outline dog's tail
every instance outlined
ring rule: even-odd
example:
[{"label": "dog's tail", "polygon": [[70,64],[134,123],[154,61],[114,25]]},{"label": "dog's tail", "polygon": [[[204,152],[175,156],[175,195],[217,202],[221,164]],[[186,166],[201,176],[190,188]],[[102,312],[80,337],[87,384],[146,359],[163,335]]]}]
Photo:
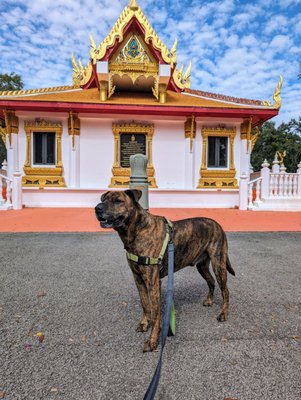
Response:
[{"label": "dog's tail", "polygon": [[230,261],[228,256],[227,255],[226,268],[227,266],[227,271],[233,275],[235,276],[235,272],[231,265]]}]

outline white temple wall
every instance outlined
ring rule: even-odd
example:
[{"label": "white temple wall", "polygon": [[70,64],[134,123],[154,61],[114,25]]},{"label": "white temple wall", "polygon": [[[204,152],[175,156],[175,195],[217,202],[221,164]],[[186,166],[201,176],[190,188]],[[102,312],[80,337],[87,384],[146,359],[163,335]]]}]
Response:
[{"label": "white temple wall", "polygon": [[114,162],[114,138],[112,130],[113,118],[85,117],[80,115],[81,126],[80,141],[80,188],[108,188],[112,174],[111,170]]},{"label": "white temple wall", "polygon": [[155,127],[153,142],[153,163],[155,171],[156,182],[159,189],[181,189],[185,188],[185,146],[184,123],[184,119],[177,121],[154,121]]},{"label": "white temple wall", "polygon": [[[181,117],[172,118],[145,116],[130,118],[116,118],[110,115],[83,114],[79,115],[81,123],[80,138],[76,137],[76,145],[79,152],[77,159],[78,175],[77,186],[71,188],[72,172],[70,168],[76,164],[69,159],[72,154],[72,141],[68,133],[68,113],[19,113],[19,168],[22,173],[26,157],[26,135],[24,129],[24,120],[33,120],[38,117],[51,121],[61,121],[63,126],[62,143],[62,158],[66,188],[45,188],[41,191],[37,188],[23,188],[23,194],[24,204],[29,207],[62,206],[88,207],[92,206],[99,200],[99,196],[108,189],[112,175],[112,168],[114,160],[114,137],[112,129],[112,122],[131,122],[154,123],[155,128],[152,145],[153,162],[158,189],[150,189],[150,207],[238,207],[238,190],[196,190],[200,176],[199,172],[202,160],[202,139],[201,130],[202,126],[215,125],[222,123],[221,119],[204,119],[197,122],[196,137],[193,142],[192,153],[190,153],[190,139],[185,139],[184,128],[185,119]],[[241,120],[228,120],[226,126],[236,126],[237,132],[234,143],[235,152],[234,156],[238,180],[240,175],[241,150],[240,127]]]}]

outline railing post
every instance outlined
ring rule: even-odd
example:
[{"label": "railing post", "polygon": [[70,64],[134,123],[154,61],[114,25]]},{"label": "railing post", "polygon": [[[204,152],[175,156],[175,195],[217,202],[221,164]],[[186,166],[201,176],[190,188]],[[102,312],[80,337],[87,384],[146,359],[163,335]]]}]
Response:
[{"label": "railing post", "polygon": [[6,198],[5,205],[8,209],[11,208],[12,204],[11,200],[12,194],[12,183],[10,179],[8,180],[6,180]]},{"label": "railing post", "polygon": [[248,186],[247,175],[244,171],[240,177],[239,188],[239,209],[242,210],[247,210],[248,208]]},{"label": "railing post", "polygon": [[21,172],[17,171],[13,173],[12,192],[12,201],[13,209],[17,210],[22,209],[22,176]]},{"label": "railing post", "polygon": [[1,175],[0,176],[0,205],[4,203],[4,199],[2,194],[3,188],[3,179]]},{"label": "railing post", "polygon": [[297,189],[297,196],[301,198],[301,162],[300,162],[297,167],[298,167],[297,174],[298,174]]},{"label": "railing post", "polygon": [[280,168],[278,159],[277,152],[275,154],[274,162],[273,160],[272,167],[272,172],[278,174],[280,172]]},{"label": "railing post", "polygon": [[261,195],[263,199],[269,197],[270,187],[270,173],[269,164],[266,159],[265,159],[262,165],[261,173],[262,181],[262,186]]},{"label": "railing post", "polygon": [[3,171],[7,171],[7,162],[5,159],[2,164],[2,169]]}]

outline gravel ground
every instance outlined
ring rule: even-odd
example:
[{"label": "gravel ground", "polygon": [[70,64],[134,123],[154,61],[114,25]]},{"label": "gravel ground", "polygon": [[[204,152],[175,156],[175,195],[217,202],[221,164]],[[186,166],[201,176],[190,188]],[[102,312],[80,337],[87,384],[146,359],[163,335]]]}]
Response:
[{"label": "gravel ground", "polygon": [[[126,261],[122,245],[116,234],[65,233],[29,234],[0,234],[0,366],[0,397],[7,400],[24,399],[135,400],[142,399],[156,366],[159,352],[143,354],[142,349],[146,334],[139,334],[134,331],[141,314],[138,293]],[[300,330],[301,282],[301,233],[228,233],[231,260],[237,277],[229,277],[230,301],[230,316],[226,324],[215,321],[221,305],[220,291],[216,290],[216,301],[212,308],[201,307],[201,303],[207,291],[206,284],[194,268],[189,267],[175,274],[175,299],[177,327],[176,337],[167,339],[162,374],[156,399],[169,400],[223,400],[227,398],[243,400],[301,400],[301,334]],[[40,331],[45,335],[41,344],[36,335]],[[162,287],[165,292],[166,279]]]}]

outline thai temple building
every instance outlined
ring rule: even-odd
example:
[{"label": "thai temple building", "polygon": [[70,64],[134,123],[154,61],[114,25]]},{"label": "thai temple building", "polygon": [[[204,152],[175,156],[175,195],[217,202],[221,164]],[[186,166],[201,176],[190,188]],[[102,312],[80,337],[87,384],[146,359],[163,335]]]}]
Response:
[{"label": "thai temple building", "polygon": [[0,131],[7,148],[7,177],[13,181],[13,194],[25,207],[93,207],[99,200],[100,195],[106,191],[128,187],[130,176],[129,156],[138,153],[146,154],[148,161],[147,172],[150,190],[150,207],[239,207],[239,183],[242,175],[250,177],[250,155],[258,134],[255,128],[278,114],[281,103],[280,95],[281,79],[276,88],[272,102],[240,98],[206,92],[190,86],[193,65],[188,60],[185,68],[177,63],[177,47],[182,45],[176,40],[171,49],[167,48],[158,36],[135,0],[131,0],[124,9],[107,37],[98,45],[90,35],[90,62],[85,66],[72,55],[73,75],[73,85],[67,86],[9,92],[0,92],[0,117],[6,124]]}]

